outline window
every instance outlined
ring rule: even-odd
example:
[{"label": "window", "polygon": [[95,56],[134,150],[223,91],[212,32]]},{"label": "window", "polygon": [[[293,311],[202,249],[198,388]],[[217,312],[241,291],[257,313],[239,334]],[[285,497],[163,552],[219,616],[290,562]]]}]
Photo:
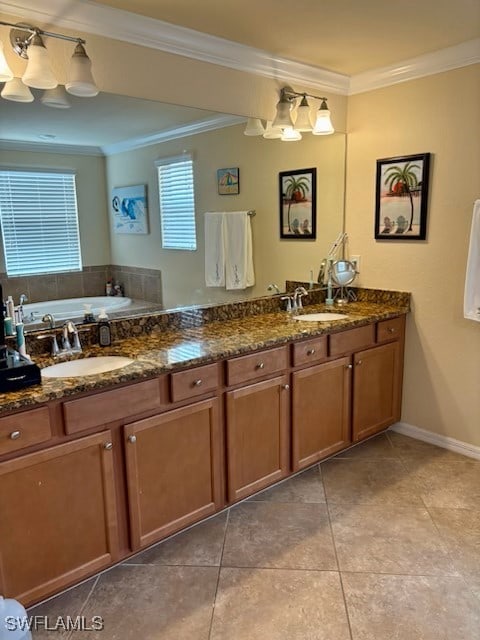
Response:
[{"label": "window", "polygon": [[7,273],[10,276],[29,275],[81,270],[82,266],[80,249],[75,179],[74,172],[47,170],[13,170],[0,170],[0,220]]},{"label": "window", "polygon": [[193,162],[191,156],[183,155],[184,156],[166,158],[155,162],[158,174],[161,228],[162,232],[162,248],[171,249],[196,250],[196,235],[193,174]]}]

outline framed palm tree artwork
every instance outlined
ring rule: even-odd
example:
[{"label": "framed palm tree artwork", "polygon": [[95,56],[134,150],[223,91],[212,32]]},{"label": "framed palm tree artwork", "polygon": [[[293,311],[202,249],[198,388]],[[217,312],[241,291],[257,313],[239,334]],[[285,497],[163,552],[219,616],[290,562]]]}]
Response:
[{"label": "framed palm tree artwork", "polygon": [[375,238],[383,240],[425,240],[426,234],[429,177],[430,153],[389,158],[377,160],[376,175]]},{"label": "framed palm tree artwork", "polygon": [[280,221],[280,237],[286,239],[307,240],[316,239],[316,167],[296,170],[279,172],[279,181]]}]

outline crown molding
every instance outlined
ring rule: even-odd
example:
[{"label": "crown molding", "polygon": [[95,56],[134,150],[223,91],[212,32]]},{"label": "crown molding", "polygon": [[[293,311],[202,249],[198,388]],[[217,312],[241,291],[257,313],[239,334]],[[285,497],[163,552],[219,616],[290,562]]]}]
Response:
[{"label": "crown molding", "polygon": [[2,11],[36,22],[93,34],[155,49],[209,63],[251,73],[284,82],[308,86],[320,92],[328,92],[346,95],[348,93],[349,77],[310,65],[275,56],[267,52],[221,38],[155,19],[106,6],[87,0],[72,3],[71,0],[51,0],[47,3],[43,0],[6,0],[2,5]]},{"label": "crown molding", "polygon": [[357,74],[350,78],[349,95],[366,92],[431,75],[466,66],[480,62],[480,37],[466,42],[431,53],[406,60],[400,63]]},{"label": "crown molding", "polygon": [[133,138],[101,147],[102,154],[107,156],[181,138],[223,128],[246,122],[246,118],[238,116],[218,115],[209,118],[188,123],[180,126],[169,128],[147,136]]},{"label": "crown molding", "polygon": [[480,38],[397,63],[351,76],[335,73],[321,68],[272,55],[267,52],[221,38],[140,15],[98,4],[91,0],[72,2],[68,0],[11,0],[3,0],[2,11],[29,21],[115,39],[249,73],[296,85],[307,86],[317,91],[343,95],[350,95],[370,91],[480,62]]},{"label": "crown molding", "polygon": [[23,151],[61,154],[72,155],[99,156],[103,156],[104,154],[101,148],[97,146],[92,146],[68,144],[25,141],[15,141],[0,139],[0,149],[10,151]]}]

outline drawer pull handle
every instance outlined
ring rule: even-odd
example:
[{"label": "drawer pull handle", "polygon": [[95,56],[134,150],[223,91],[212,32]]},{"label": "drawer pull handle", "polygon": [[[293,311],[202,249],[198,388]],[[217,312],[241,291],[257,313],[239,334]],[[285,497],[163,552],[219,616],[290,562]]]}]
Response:
[{"label": "drawer pull handle", "polygon": [[111,442],[108,442],[104,443],[104,449],[107,450],[111,450],[113,447],[113,443]]},{"label": "drawer pull handle", "polygon": [[193,386],[197,387],[201,385],[203,381],[201,380],[203,379],[197,379],[193,381]]},{"label": "drawer pull handle", "polygon": [[362,360],[360,359],[361,360],[357,360],[355,363],[356,365],[360,365],[362,364]]},{"label": "drawer pull handle", "polygon": [[131,444],[135,444],[137,440],[137,439],[136,435],[133,434],[128,436],[128,440]]},{"label": "drawer pull handle", "polygon": [[345,369],[352,369],[352,364],[349,364],[345,366]]},{"label": "drawer pull handle", "polygon": [[261,362],[256,365],[256,369],[263,370],[265,366],[263,362]]},{"label": "drawer pull handle", "polygon": [[389,328],[387,329],[389,333],[395,333],[395,328],[391,327],[387,327]]},{"label": "drawer pull handle", "polygon": [[314,355],[316,351],[315,352],[315,348],[310,348],[312,349],[308,349],[306,353],[307,353],[308,356],[313,355]]},{"label": "drawer pull handle", "polygon": [[20,438],[21,434],[21,432],[19,431],[13,431],[10,435],[10,439],[12,440],[16,440],[16,439]]},{"label": "drawer pull handle", "polygon": [[287,390],[291,389],[290,388],[290,385],[288,384],[284,384],[283,386],[282,384],[282,389]]},{"label": "drawer pull handle", "polygon": [[23,375],[7,377],[6,380],[6,381],[11,382],[18,381],[26,379],[27,375],[28,374],[23,374]]}]

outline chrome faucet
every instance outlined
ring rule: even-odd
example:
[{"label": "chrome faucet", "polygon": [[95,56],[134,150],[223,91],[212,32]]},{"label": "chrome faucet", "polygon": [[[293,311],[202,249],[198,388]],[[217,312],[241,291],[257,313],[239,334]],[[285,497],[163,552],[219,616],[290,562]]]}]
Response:
[{"label": "chrome faucet", "polygon": [[302,299],[303,297],[308,295],[308,293],[305,288],[301,286],[296,288],[293,295],[293,308],[296,309],[301,309],[303,308]]},{"label": "chrome faucet", "polygon": [[55,319],[53,315],[48,313],[42,317],[42,322],[46,323],[48,322],[49,323],[49,327],[50,329],[54,329],[55,327]]},{"label": "chrome faucet", "polygon": [[279,294],[280,292],[279,287],[274,283],[272,283],[267,286],[267,291],[275,291],[275,294]]},{"label": "chrome faucet", "polygon": [[[79,333],[77,328],[73,321],[69,320],[64,323],[62,330],[62,350],[66,353],[78,353],[82,351],[82,349],[79,337]],[[72,347],[69,336],[73,334],[73,347]]]}]

